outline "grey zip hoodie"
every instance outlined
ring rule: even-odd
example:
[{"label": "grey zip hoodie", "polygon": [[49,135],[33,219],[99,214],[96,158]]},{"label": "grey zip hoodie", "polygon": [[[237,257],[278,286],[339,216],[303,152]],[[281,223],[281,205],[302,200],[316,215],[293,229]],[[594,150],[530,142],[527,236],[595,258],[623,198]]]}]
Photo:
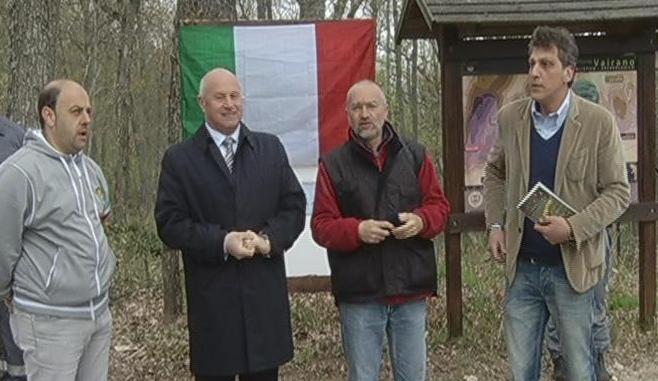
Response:
[{"label": "grey zip hoodie", "polygon": [[29,130],[26,135],[24,146],[0,165],[0,297],[5,298],[13,293],[14,308],[31,313],[71,318],[94,319],[108,307],[108,290],[116,261],[103,229],[101,218],[110,212],[107,183],[99,166],[85,154],[67,155],[58,152],[48,143],[39,130]]}]

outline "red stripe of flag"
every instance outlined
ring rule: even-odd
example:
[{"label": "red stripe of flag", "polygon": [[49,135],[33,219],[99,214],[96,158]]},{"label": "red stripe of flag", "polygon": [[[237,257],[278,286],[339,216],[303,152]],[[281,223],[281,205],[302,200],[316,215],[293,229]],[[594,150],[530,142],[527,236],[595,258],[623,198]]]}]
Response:
[{"label": "red stripe of flag", "polygon": [[375,79],[375,40],[376,24],[374,20],[351,20],[336,22],[320,22],[316,24],[316,41],[318,74],[319,116],[319,132],[320,156],[327,153],[343,144],[347,139],[348,124],[345,109],[345,97],[350,86],[361,79]]}]

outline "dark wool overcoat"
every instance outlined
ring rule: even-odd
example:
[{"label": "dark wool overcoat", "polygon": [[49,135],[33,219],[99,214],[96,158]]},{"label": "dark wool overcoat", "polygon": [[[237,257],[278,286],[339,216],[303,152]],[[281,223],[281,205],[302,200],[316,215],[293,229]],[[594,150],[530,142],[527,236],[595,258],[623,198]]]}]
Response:
[{"label": "dark wool overcoat", "polygon": [[[220,151],[204,126],[190,139],[169,148],[163,157],[155,213],[159,237],[170,247],[182,250],[185,274],[190,350],[190,366],[193,373],[199,375],[224,375],[255,372],[279,366],[293,358],[293,348],[287,287],[283,253],[292,245],[304,228],[306,200],[302,189],[290,166],[282,144],[275,135],[250,131],[243,123],[241,127],[232,173],[227,167]],[[226,233],[249,230],[268,234],[272,249],[270,258],[260,255],[240,260],[224,253],[223,244]]]}]

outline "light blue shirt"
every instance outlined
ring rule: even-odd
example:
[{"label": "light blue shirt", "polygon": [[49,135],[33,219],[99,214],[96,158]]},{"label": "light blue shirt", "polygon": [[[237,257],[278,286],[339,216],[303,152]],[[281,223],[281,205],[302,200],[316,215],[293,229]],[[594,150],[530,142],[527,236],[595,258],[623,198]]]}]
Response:
[{"label": "light blue shirt", "polygon": [[548,140],[559,131],[560,127],[564,124],[569,112],[571,96],[571,92],[570,90],[558,110],[545,116],[540,111],[540,105],[535,101],[533,101],[532,108],[532,117],[535,129],[537,132],[544,140]]},{"label": "light blue shirt", "polygon": [[222,157],[226,157],[226,148],[221,143],[229,136],[233,138],[232,148],[234,153],[237,151],[237,147],[240,129],[241,123],[238,123],[238,125],[234,132],[230,135],[226,135],[220,132],[213,128],[205,121],[205,126],[214,142],[221,153]]}]

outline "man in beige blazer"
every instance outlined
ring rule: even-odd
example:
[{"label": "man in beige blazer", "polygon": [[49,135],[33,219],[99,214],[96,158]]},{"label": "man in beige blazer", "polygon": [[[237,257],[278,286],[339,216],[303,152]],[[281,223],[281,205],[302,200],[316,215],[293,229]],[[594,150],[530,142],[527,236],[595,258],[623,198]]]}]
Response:
[{"label": "man in beige blazer", "polygon": [[[505,263],[508,282],[504,310],[504,321],[508,351],[514,379],[518,381],[534,381],[540,378],[543,331],[549,315],[554,316],[558,329],[569,381],[595,381],[592,353],[592,328],[593,288],[604,275],[605,228],[622,214],[628,205],[630,197],[620,136],[613,116],[602,107],[578,97],[569,90],[574,79],[578,50],[574,37],[564,28],[537,27],[529,44],[529,98],[516,101],[504,107],[498,115],[499,136],[489,156],[484,179],[485,213],[489,236],[489,250],[496,261]],[[534,184],[540,181],[579,212],[570,217],[546,216],[538,225],[526,218],[515,206]]]}]

